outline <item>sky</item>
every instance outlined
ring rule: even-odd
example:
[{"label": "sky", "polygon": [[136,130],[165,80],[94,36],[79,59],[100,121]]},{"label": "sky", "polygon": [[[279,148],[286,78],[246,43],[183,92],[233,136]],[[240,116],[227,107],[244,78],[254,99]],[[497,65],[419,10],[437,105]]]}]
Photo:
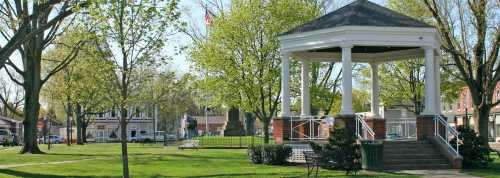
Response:
[{"label": "sky", "polygon": [[[204,25],[204,20],[205,10],[201,7],[200,2],[203,0],[181,0],[180,4],[180,8],[183,13],[182,19],[189,24],[194,24],[198,27],[203,31],[205,30]],[[185,53],[181,53],[181,54],[173,56],[172,55],[173,59],[168,66],[170,70],[172,70],[176,72],[178,76],[190,72],[190,68],[191,64],[188,59],[188,55]],[[187,46],[191,44],[191,39],[186,35],[182,34],[178,34],[173,37],[171,43],[166,44],[176,44],[174,45],[170,45],[164,50],[170,54],[174,54],[178,45],[182,45]],[[376,3],[380,5],[385,6],[387,0],[369,0],[372,2]],[[353,0],[329,0],[333,2],[335,1],[346,4]],[[223,0],[229,3],[231,0]]]}]

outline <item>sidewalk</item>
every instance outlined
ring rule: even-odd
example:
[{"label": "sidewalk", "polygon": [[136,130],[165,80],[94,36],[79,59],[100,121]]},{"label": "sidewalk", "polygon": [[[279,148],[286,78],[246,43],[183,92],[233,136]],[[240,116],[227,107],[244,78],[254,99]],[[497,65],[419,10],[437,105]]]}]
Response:
[{"label": "sidewalk", "polygon": [[394,173],[399,173],[415,175],[421,176],[425,178],[479,178],[481,177],[473,176],[469,175],[462,172],[460,171],[462,170],[449,169],[451,170],[409,170],[397,171]]}]

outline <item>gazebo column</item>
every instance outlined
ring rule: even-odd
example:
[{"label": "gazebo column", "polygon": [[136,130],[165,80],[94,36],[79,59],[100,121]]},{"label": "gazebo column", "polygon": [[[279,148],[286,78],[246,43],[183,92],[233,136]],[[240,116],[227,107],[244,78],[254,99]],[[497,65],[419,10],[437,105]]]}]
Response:
[{"label": "gazebo column", "polygon": [[282,94],[281,101],[281,111],[280,116],[283,117],[289,117],[290,115],[290,91],[289,84],[290,76],[289,69],[290,65],[289,54],[287,53],[282,53],[281,55],[282,61],[281,78],[282,76],[281,85]]},{"label": "gazebo column", "polygon": [[290,74],[289,70],[290,64],[289,53],[281,53],[281,57],[282,61],[281,66],[281,89],[282,93],[281,98],[281,112],[279,113],[279,117],[272,119],[273,136],[276,143],[281,144],[285,140],[290,140],[290,115],[291,117],[290,108],[290,90],[289,86]]},{"label": "gazebo column", "polygon": [[370,126],[375,133],[375,139],[385,139],[386,132],[385,119],[381,118],[379,114],[379,86],[378,67],[378,63],[370,63],[371,69],[371,77],[372,81],[371,92],[371,117],[365,119],[366,123]]},{"label": "gazebo column", "polygon": [[302,67],[301,74],[301,102],[302,100],[301,107],[301,116],[309,116],[311,115],[310,108],[310,101],[309,82],[309,66],[310,66],[308,61],[301,61],[302,64],[301,69]]},{"label": "gazebo column", "polygon": [[351,53],[352,45],[341,45],[342,53],[342,97],[341,110],[340,114],[335,117],[336,123],[342,121],[345,125],[347,129],[354,133],[356,129],[355,118],[352,105],[352,64]]},{"label": "gazebo column", "polygon": [[371,77],[372,81],[371,92],[371,109],[372,117],[375,118],[380,118],[379,111],[379,85],[378,68],[378,64],[376,63],[370,63],[371,69]]},{"label": "gazebo column", "polygon": [[354,114],[352,106],[352,60],[351,58],[352,54],[351,53],[352,45],[343,45],[342,47],[341,45],[342,51],[342,97],[341,114],[344,115],[352,115]]},{"label": "gazebo column", "polygon": [[434,57],[434,62],[435,86],[435,101],[434,101],[436,106],[435,107],[436,114],[441,114],[441,110],[442,110],[441,105],[441,101],[440,82],[440,66],[441,56],[439,52],[439,50],[436,55]]},{"label": "gazebo column", "polygon": [[438,101],[440,101],[439,89],[439,65],[438,58],[434,58],[434,54],[435,48],[431,47],[424,47],[425,55],[425,106],[424,110],[421,115],[417,117],[417,140],[424,140],[434,135],[434,119],[435,115],[439,114],[440,107],[438,108],[440,105]]}]

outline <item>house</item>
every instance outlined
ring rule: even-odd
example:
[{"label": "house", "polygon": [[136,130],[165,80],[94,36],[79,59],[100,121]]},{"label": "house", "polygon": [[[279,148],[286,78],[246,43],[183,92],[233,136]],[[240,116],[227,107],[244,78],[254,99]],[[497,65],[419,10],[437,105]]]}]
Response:
[{"label": "house", "polygon": [[[87,140],[91,141],[102,142],[110,142],[119,141],[120,135],[121,134],[120,127],[120,111],[117,109],[112,109],[107,112],[100,113],[95,116],[96,118],[91,122],[87,128]],[[130,141],[136,141],[140,136],[144,136],[153,135],[155,131],[154,107],[148,105],[143,106],[138,106],[130,107],[128,115],[130,119],[128,120],[127,131],[127,139]]]},{"label": "house", "polygon": [[[474,111],[471,94],[467,87],[463,87],[460,92],[458,99],[453,103],[443,104],[443,114],[448,115],[448,121],[456,125],[464,125],[467,121],[470,125],[474,125],[474,119],[472,119],[472,115]],[[489,137],[491,142],[500,142],[500,104],[491,108],[488,126],[490,127],[488,129]],[[500,102],[500,84],[497,84],[492,98],[493,102]]]},{"label": "house", "polygon": [[15,119],[9,118],[2,116],[0,116],[0,128],[3,128],[8,129],[19,138],[22,138],[23,134],[23,122]]}]

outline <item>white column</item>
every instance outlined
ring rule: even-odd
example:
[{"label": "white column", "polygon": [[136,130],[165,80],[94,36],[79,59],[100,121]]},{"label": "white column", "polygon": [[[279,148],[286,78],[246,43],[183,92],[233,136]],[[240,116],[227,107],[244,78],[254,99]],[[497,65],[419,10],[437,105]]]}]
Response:
[{"label": "white column", "polygon": [[289,54],[287,53],[282,53],[281,56],[282,60],[281,81],[281,89],[282,93],[281,100],[281,111],[280,116],[283,117],[289,117],[290,115],[290,99],[289,82],[290,78],[289,73],[289,62],[290,64],[289,58]]},{"label": "white column", "polygon": [[377,63],[370,63],[371,67],[371,77],[372,81],[371,92],[371,109],[372,117],[375,118],[380,118],[379,111],[379,92],[378,65]]},{"label": "white column", "polygon": [[435,88],[435,94],[436,114],[441,114],[442,109],[441,106],[441,101],[440,82],[440,62],[441,58],[439,50],[438,50],[436,55],[434,57],[434,61],[435,83],[436,81]]},{"label": "white column", "polygon": [[302,64],[301,69],[302,67],[301,74],[301,95],[302,99],[301,108],[301,115],[303,116],[307,116],[311,115],[310,108],[310,101],[309,82],[309,62],[307,61],[302,61]]},{"label": "white column", "polygon": [[436,108],[435,110],[436,105],[435,101],[436,101],[435,97],[436,87],[435,67],[433,57],[434,57],[433,48],[429,47],[424,47],[425,53],[425,108],[423,112],[424,115],[432,115],[436,114]]},{"label": "white column", "polygon": [[342,101],[341,114],[346,115],[350,115],[355,113],[353,113],[352,102],[352,67],[351,50],[353,46],[351,45],[343,45],[342,47],[341,45],[342,51]]}]

